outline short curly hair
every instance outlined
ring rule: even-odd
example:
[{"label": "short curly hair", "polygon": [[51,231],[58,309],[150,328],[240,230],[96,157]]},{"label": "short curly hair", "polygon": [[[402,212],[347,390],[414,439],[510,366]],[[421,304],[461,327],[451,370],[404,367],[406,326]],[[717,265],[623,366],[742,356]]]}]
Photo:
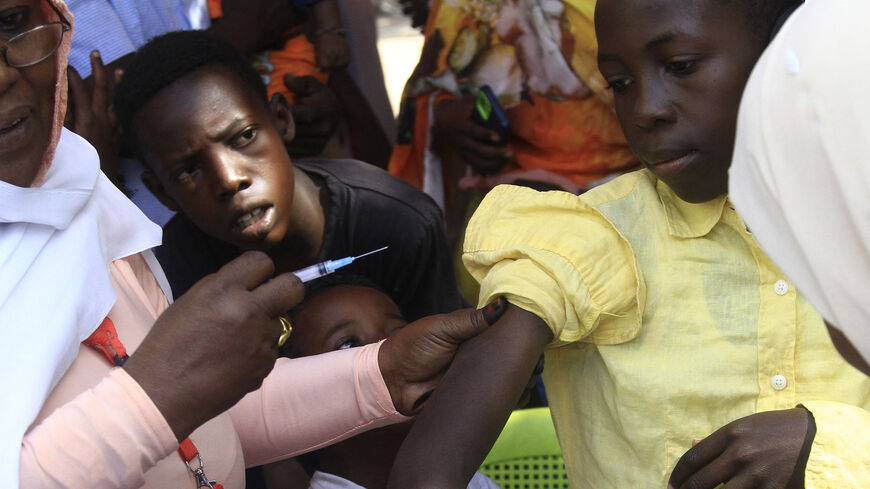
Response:
[{"label": "short curly hair", "polygon": [[132,122],[137,112],[156,94],[177,80],[194,71],[206,66],[222,66],[234,74],[243,85],[251,90],[268,106],[268,95],[263,81],[248,59],[226,40],[211,32],[198,30],[172,32],[156,37],[137,51],[116,88],[114,98],[114,110],[121,127],[127,135],[132,135]]}]

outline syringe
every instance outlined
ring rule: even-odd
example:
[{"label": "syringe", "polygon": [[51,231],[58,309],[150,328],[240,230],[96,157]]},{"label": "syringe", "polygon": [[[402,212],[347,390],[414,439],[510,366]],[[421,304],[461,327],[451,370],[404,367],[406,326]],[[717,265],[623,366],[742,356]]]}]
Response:
[{"label": "syringe", "polygon": [[332,273],[341,268],[350,264],[357,259],[385,250],[388,246],[383,247],[354,257],[349,257],[333,260],[329,260],[315,264],[293,272],[303,283],[313,280]]}]

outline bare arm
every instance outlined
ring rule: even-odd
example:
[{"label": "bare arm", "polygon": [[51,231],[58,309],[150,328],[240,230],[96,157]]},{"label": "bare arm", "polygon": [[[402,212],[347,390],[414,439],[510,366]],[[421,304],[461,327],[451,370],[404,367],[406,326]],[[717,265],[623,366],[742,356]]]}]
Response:
[{"label": "bare arm", "polygon": [[315,46],[317,66],[323,71],[330,72],[346,68],[350,61],[350,51],[342,23],[337,0],[321,0],[312,6],[312,10],[315,26]]},{"label": "bare arm", "polygon": [[419,487],[464,488],[485,457],[514,408],[545,345],[551,341],[552,333],[545,323],[536,316],[514,306],[510,306],[503,317],[490,328],[463,344],[447,373],[419,416],[395,460],[388,487],[405,489]]},{"label": "bare arm", "polygon": [[367,345],[359,349],[340,351],[291,360],[280,359],[273,373],[265,381],[262,389],[248,395],[230,411],[245,452],[245,462],[249,466],[262,464],[328,445],[349,437],[361,431],[392,423],[405,418],[398,413],[409,415],[418,412],[423,399],[435,388],[442,374],[449,366],[459,345],[485,330],[503,314],[505,302],[500,298],[482,310],[463,309],[447,314],[428,316],[409,324],[378,345]]},{"label": "bare arm", "polygon": [[346,70],[338,70],[331,73],[328,81],[328,85],[338,99],[343,109],[343,116],[348,128],[352,157],[386,170],[391,155],[392,147],[387,136],[365,97],[352,78]]}]

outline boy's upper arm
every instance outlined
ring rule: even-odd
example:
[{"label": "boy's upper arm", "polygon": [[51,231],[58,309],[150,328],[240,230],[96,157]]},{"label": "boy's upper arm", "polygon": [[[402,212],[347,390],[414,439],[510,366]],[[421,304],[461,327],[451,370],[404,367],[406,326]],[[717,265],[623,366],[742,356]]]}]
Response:
[{"label": "boy's upper arm", "polygon": [[510,307],[500,320],[484,332],[463,344],[447,373],[417,419],[394,462],[389,484],[390,488],[436,487],[443,488],[464,488],[482,462],[514,408],[545,345],[552,340],[552,332],[540,318],[515,306]]}]

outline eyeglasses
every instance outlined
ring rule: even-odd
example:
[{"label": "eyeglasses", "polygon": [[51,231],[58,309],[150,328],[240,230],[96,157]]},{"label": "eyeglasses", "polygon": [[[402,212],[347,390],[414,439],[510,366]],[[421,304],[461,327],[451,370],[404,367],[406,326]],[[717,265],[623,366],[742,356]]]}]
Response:
[{"label": "eyeglasses", "polygon": [[62,22],[54,22],[32,28],[9,39],[4,46],[0,47],[0,53],[8,66],[16,68],[29,67],[41,62],[50,56],[57,50],[61,43],[63,33],[70,30],[70,26]]}]

